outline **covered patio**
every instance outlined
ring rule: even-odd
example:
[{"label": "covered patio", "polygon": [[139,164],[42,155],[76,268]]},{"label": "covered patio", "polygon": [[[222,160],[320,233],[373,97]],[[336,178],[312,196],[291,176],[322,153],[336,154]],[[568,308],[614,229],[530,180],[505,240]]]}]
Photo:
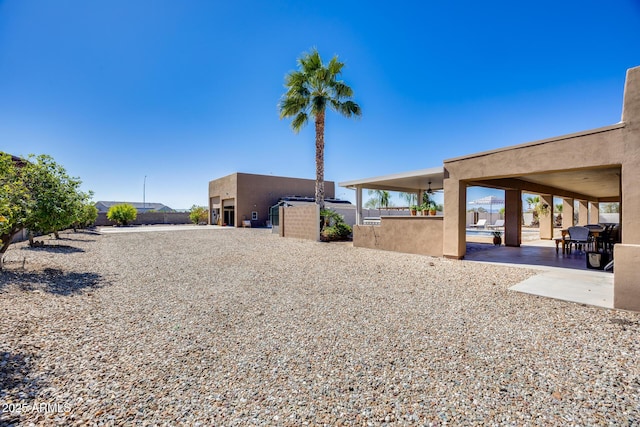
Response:
[{"label": "covered patio", "polygon": [[623,106],[622,121],[613,125],[591,130],[446,160],[443,167],[340,183],[341,186],[356,189],[356,211],[361,212],[363,188],[419,192],[425,190],[431,181],[431,189],[444,189],[444,214],[438,217],[398,218],[382,217],[379,226],[364,226],[360,214],[354,228],[354,246],[359,246],[460,259],[466,257],[466,230],[467,187],[481,186],[505,190],[504,244],[508,247],[520,247],[522,242],[522,192],[538,194],[547,211],[540,217],[540,239],[551,240],[554,236],[553,221],[554,197],[563,198],[562,228],[574,225],[574,200],[577,201],[577,225],[599,224],[599,204],[603,202],[618,202],[620,206],[620,223],[621,243],[615,245],[615,284],[614,307],[640,311],[640,275],[636,270],[640,262],[640,223],[634,218],[640,210],[640,126],[640,66],[627,71]]},{"label": "covered patio", "polygon": [[424,193],[430,190],[437,191],[443,189],[444,170],[441,166],[428,169],[343,182],[339,186],[356,190],[356,222],[353,228],[354,246],[371,248],[434,256],[442,256],[443,222],[443,217],[442,213],[432,216],[382,216],[374,221],[363,217],[363,190],[377,190],[394,191],[415,194],[417,200],[422,200]]}]

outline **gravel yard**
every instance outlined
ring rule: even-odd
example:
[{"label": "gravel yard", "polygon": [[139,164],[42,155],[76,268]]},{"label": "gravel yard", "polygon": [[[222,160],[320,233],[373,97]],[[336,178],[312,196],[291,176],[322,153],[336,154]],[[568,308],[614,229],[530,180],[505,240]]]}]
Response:
[{"label": "gravel yard", "polygon": [[0,425],[379,425],[638,425],[640,421],[640,314],[595,308],[508,291],[509,287],[536,273],[530,270],[355,248],[348,244],[283,239],[259,229],[195,229],[191,230],[111,234],[69,233],[46,244],[61,246],[30,249],[24,242],[11,247],[6,257],[6,271],[0,273]]}]

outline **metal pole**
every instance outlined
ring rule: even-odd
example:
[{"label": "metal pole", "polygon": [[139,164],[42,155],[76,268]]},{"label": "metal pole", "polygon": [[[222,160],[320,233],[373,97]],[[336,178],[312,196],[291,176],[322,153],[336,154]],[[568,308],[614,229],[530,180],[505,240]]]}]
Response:
[{"label": "metal pole", "polygon": [[144,177],[143,188],[143,209],[147,208],[146,207],[146,176],[147,178],[146,174]]}]

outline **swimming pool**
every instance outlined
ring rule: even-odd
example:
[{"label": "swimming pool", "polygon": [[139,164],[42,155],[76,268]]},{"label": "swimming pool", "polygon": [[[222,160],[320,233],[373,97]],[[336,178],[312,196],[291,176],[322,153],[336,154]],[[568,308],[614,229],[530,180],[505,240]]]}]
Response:
[{"label": "swimming pool", "polygon": [[[493,235],[493,230],[479,229],[466,229],[466,235],[471,236],[492,237]],[[502,236],[504,234],[504,230],[495,230],[500,232]]]},{"label": "swimming pool", "polygon": [[[466,235],[468,236],[489,237],[493,237],[493,230],[487,229],[466,229]],[[524,229],[522,231],[523,236],[526,235],[530,236],[539,235],[539,229],[530,230]],[[500,231],[501,235],[504,236],[504,230],[495,230],[496,231]]]}]

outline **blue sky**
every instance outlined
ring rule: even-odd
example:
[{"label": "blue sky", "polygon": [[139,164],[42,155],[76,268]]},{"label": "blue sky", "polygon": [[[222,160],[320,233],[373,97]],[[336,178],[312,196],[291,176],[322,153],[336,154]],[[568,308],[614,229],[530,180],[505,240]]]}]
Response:
[{"label": "blue sky", "polygon": [[[296,68],[296,57],[316,46],[326,61],[334,54],[347,63],[342,77],[353,89],[364,114],[360,120],[349,120],[332,113],[327,114],[325,178],[336,182],[439,166],[448,158],[612,124],[620,121],[625,71],[640,64],[640,4],[639,0],[599,1],[480,2],[274,1],[38,1],[0,0],[0,150],[19,155],[47,153],[83,182],[83,189],[95,191],[94,200],[141,201],[146,177],[146,200],[180,208],[207,203],[207,181],[238,171],[252,173],[315,178],[313,125],[294,135],[287,120],[280,120],[277,109],[286,73]],[[353,200],[353,191],[339,188],[338,195]],[[478,190],[470,198],[486,194]]]}]

